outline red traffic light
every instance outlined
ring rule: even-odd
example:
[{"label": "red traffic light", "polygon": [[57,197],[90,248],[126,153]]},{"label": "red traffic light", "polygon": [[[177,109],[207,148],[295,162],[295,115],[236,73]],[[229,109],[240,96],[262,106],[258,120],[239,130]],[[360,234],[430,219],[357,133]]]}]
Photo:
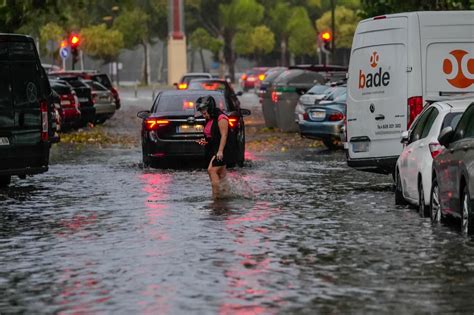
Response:
[{"label": "red traffic light", "polygon": [[80,41],[80,37],[78,35],[74,34],[73,33],[70,37],[69,41],[71,45],[71,47],[77,47],[79,45]]},{"label": "red traffic light", "polygon": [[332,37],[331,33],[326,31],[325,33],[324,31],[321,35],[321,39],[325,42],[329,42],[330,41]]}]

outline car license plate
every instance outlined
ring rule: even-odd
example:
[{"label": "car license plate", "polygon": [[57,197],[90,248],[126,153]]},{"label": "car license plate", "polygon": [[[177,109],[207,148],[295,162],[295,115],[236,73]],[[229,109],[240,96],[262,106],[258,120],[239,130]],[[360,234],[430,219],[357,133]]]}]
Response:
[{"label": "car license plate", "polygon": [[78,98],[79,102],[86,102],[89,100],[86,98]]},{"label": "car license plate", "polygon": [[311,119],[319,120],[324,119],[326,115],[325,111],[313,111],[310,113]]},{"label": "car license plate", "polygon": [[352,148],[353,152],[357,153],[358,152],[368,152],[369,150],[369,142],[354,142],[350,144],[352,144]]},{"label": "car license plate", "polygon": [[0,146],[3,145],[9,145],[10,143],[9,144],[9,139],[6,137],[0,137]]},{"label": "car license plate", "polygon": [[179,125],[177,129],[177,133],[202,133],[203,131],[203,126],[201,125]]}]

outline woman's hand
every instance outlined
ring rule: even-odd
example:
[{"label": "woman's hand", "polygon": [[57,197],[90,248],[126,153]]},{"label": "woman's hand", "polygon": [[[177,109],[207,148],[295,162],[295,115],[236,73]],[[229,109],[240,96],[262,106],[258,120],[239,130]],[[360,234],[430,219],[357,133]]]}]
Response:
[{"label": "woman's hand", "polygon": [[223,159],[223,153],[222,151],[218,151],[216,155],[216,157],[218,161],[222,161]]},{"label": "woman's hand", "polygon": [[206,142],[205,138],[201,138],[202,139],[196,140],[196,141],[199,145],[204,146],[207,144],[207,140]]}]

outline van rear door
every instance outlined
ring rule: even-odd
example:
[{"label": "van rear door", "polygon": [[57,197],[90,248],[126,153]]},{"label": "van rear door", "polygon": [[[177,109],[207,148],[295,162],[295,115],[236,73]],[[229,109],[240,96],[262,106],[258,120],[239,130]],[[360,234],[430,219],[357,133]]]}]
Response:
[{"label": "van rear door", "polygon": [[[395,16],[388,18],[373,20],[368,20],[359,24],[354,39],[349,70],[347,110],[347,125],[349,161],[364,161],[359,166],[348,164],[357,168],[376,171],[378,160],[387,159],[395,165],[396,160],[402,149],[400,141],[400,134],[406,128],[407,118],[407,16]],[[390,172],[388,166],[384,173]]]},{"label": "van rear door", "polygon": [[6,151],[4,152],[2,151],[10,146],[11,138],[11,131],[14,125],[14,121],[13,104],[10,91],[11,91],[10,76],[10,68],[8,60],[8,44],[5,42],[0,42],[0,153],[2,157],[6,157]]},{"label": "van rear door", "polygon": [[419,12],[422,55],[424,83],[424,91],[425,99],[429,101],[434,101],[450,97],[457,94],[470,93],[474,93],[474,11],[453,11],[451,12]]}]

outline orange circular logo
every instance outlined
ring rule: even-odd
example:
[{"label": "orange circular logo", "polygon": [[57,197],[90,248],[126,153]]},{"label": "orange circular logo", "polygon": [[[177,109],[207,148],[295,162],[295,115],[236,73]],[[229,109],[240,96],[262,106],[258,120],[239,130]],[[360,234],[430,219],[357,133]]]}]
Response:
[{"label": "orange circular logo", "polygon": [[370,57],[370,66],[373,68],[375,68],[377,65],[379,61],[379,57],[378,53],[374,51]]},{"label": "orange circular logo", "polygon": [[443,61],[443,72],[447,75],[446,78],[449,84],[457,88],[466,88],[474,84],[474,60],[468,52],[464,50],[453,50]]}]

